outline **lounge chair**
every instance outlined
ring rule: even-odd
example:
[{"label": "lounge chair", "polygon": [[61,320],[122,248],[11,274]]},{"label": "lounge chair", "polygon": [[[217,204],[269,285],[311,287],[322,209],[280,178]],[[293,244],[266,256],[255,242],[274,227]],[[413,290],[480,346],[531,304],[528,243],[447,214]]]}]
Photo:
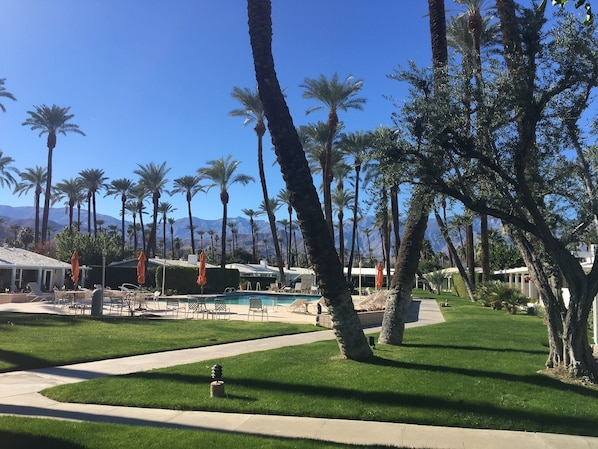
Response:
[{"label": "lounge chair", "polygon": [[189,296],[188,299],[186,314],[187,318],[190,312],[192,317],[197,314],[197,315],[201,314],[204,319],[208,311],[206,301],[206,299],[192,296]]},{"label": "lounge chair", "polygon": [[309,312],[308,308],[309,304],[306,300],[302,299],[297,299],[294,301],[288,306],[290,311],[293,312],[309,313]]},{"label": "lounge chair", "polygon": [[30,291],[26,296],[29,302],[54,300],[55,295],[54,292],[43,292],[37,283],[37,282],[30,282],[27,286]]},{"label": "lounge chair", "polygon": [[249,307],[247,317],[248,315],[248,320],[251,313],[255,319],[255,314],[261,314],[262,322],[265,314],[268,319],[268,313],[267,308],[263,306],[262,299],[258,298],[249,298]]}]

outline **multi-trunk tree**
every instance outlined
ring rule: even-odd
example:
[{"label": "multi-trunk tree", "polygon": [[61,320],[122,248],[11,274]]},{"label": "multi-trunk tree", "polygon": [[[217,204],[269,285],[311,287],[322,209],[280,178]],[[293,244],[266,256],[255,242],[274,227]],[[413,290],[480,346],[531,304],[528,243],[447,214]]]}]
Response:
[{"label": "multi-trunk tree", "polygon": [[[456,199],[473,211],[501,219],[519,248],[546,307],[550,351],[546,365],[576,377],[585,376],[594,381],[598,378],[598,368],[588,341],[587,322],[594,298],[598,293],[598,261],[584,269],[571,251],[598,228],[598,192],[596,188],[595,127],[584,125],[585,120],[592,120],[588,113],[598,81],[598,43],[594,29],[563,15],[549,24],[539,10],[517,8],[513,0],[496,0],[502,38],[502,53],[486,55],[483,85],[483,101],[478,101],[476,114],[472,116],[459,101],[437,101],[427,95],[431,87],[431,81],[413,72],[404,74],[418,93],[402,112],[405,123],[417,122],[430,144],[415,151],[404,151],[416,178],[438,192]],[[447,84],[452,99],[462,98],[462,79],[456,74],[448,77]],[[481,132],[474,120],[485,120],[484,137],[473,133]],[[562,287],[568,287],[569,301],[564,299]]]}]

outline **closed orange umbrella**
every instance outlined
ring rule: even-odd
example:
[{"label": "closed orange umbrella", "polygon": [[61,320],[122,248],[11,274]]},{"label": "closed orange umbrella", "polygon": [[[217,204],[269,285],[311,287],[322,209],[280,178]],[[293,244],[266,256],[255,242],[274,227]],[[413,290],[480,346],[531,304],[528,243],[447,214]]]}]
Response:
[{"label": "closed orange umbrella", "polygon": [[145,273],[146,263],[147,259],[144,252],[142,250],[138,257],[137,272],[137,281],[140,285],[145,283]]},{"label": "closed orange umbrella", "polygon": [[203,287],[207,284],[206,269],[206,257],[204,252],[203,251],[200,253],[199,264],[199,276],[198,274],[197,284],[202,287],[202,293],[203,291]]},{"label": "closed orange umbrella", "polygon": [[384,281],[383,265],[379,262],[376,267],[377,271],[376,276],[375,288],[382,288]]},{"label": "closed orange umbrella", "polygon": [[76,283],[79,281],[79,277],[80,267],[78,251],[76,250],[75,250],[72,255],[71,260],[71,278],[74,283]]}]

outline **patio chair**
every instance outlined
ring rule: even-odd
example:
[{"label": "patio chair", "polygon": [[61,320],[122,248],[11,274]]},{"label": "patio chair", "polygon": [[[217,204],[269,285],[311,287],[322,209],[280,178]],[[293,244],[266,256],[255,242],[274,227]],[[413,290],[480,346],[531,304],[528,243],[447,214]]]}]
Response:
[{"label": "patio chair", "polygon": [[212,314],[212,319],[229,319],[229,314],[230,312],[225,299],[214,299],[214,309],[209,312]]},{"label": "patio chair", "polygon": [[190,296],[189,295],[188,300],[186,314],[187,318],[190,312],[192,317],[197,314],[199,318],[200,313],[203,319],[208,312],[207,306],[205,298],[201,298]]},{"label": "patio chair", "polygon": [[179,299],[175,298],[167,298],[166,301],[166,313],[171,312],[175,313],[176,311],[176,317],[178,317],[179,307],[180,309],[180,303]]},{"label": "patio chair", "polygon": [[249,307],[247,315],[249,320],[250,313],[255,319],[255,314],[261,314],[262,322],[265,314],[268,320],[268,312],[266,307],[262,303],[262,299],[258,298],[249,298]]},{"label": "patio chair", "polygon": [[125,306],[124,299],[121,297],[109,297],[109,309],[107,313],[112,314],[113,310],[118,312],[120,316],[121,315]]},{"label": "patio chair", "polygon": [[55,295],[54,292],[49,293],[47,292],[43,292],[37,283],[38,282],[29,282],[27,285],[30,291],[26,296],[29,302],[53,300]]}]

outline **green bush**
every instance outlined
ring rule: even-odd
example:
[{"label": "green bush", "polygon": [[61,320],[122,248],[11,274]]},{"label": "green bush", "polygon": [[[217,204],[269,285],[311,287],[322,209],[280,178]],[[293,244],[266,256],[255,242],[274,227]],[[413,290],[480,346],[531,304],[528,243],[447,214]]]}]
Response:
[{"label": "green bush", "polygon": [[518,290],[498,281],[491,281],[479,285],[474,292],[474,297],[476,301],[485,306],[498,310],[505,308],[511,313],[515,313],[520,306],[527,304],[528,298]]}]

